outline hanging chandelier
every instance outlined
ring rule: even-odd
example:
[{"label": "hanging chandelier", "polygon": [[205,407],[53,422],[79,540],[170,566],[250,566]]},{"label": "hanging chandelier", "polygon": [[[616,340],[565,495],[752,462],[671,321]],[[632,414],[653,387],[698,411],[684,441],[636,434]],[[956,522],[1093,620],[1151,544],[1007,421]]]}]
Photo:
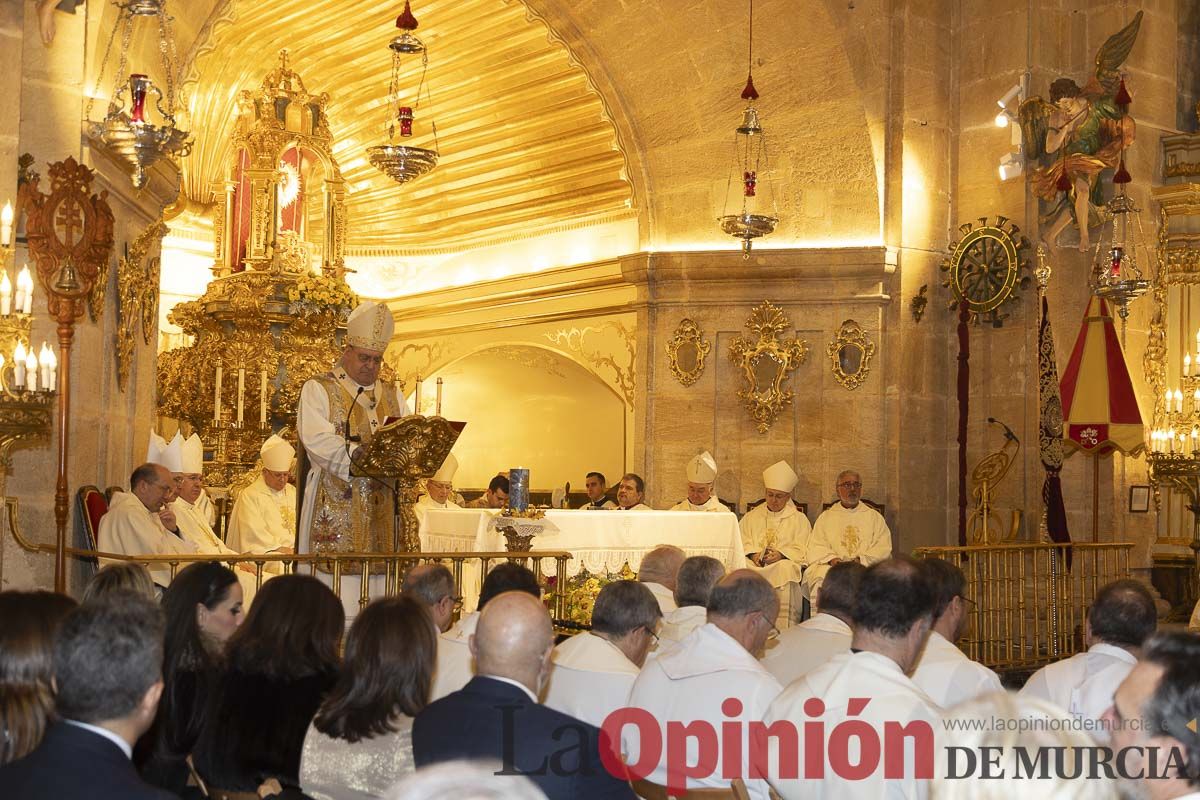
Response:
[{"label": "hanging chandelier", "polygon": [[[1113,177],[1116,194],[1105,206],[1105,219],[1094,253],[1090,283],[1093,294],[1107,300],[1115,306],[1122,321],[1123,334],[1129,312],[1129,304],[1146,293],[1150,287],[1150,281],[1144,277],[1143,268],[1153,265],[1154,253],[1146,240],[1138,207],[1126,193],[1126,187],[1133,180],[1125,165],[1126,140],[1124,126],[1119,128],[1121,139],[1121,153],[1119,163]],[[1124,112],[1132,100],[1122,79],[1114,99]]]},{"label": "hanging chandelier", "polygon": [[[188,132],[177,128],[175,77],[178,69],[175,44],[171,28],[173,18],[168,15],[165,0],[130,0],[124,3],[115,2],[120,11],[106,47],[95,86],[85,112],[89,137],[132,169],[132,184],[139,189],[145,184],[147,170],[164,157],[184,157],[190,152],[192,144]],[[129,72],[129,50],[135,17],[157,17],[158,45],[166,88],[165,94],[146,74]],[[99,91],[118,31],[121,37],[119,59],[107,113],[101,122],[90,121],[93,102]],[[151,94],[160,120],[159,125],[150,122],[148,104]],[[126,92],[129,104],[126,109]]]},{"label": "hanging chandelier", "polygon": [[[733,162],[730,169],[722,215],[719,219],[722,231],[742,241],[743,258],[749,258],[753,240],[773,232],[779,220],[769,168],[766,135],[754,102],[760,97],[753,83],[753,0],[749,0],[748,77],[740,96],[748,105],[743,111],[741,124],[735,129]],[[740,183],[741,209],[739,213],[728,214],[735,179]]]},{"label": "hanging chandelier", "polygon": [[[430,99],[429,90],[425,83],[428,55],[425,45],[413,32],[419,25],[411,10],[409,0],[407,0],[404,9],[396,21],[396,27],[402,31],[390,41],[388,47],[392,54],[392,66],[388,100],[388,143],[370,147],[367,152],[369,162],[398,183],[404,184],[424,175],[436,167],[439,157],[436,124],[430,121],[434,147],[429,149],[401,143],[412,138],[416,111],[420,107],[422,88],[426,101]],[[406,58],[417,55],[421,58],[420,78],[411,103],[400,92],[402,66]]]}]

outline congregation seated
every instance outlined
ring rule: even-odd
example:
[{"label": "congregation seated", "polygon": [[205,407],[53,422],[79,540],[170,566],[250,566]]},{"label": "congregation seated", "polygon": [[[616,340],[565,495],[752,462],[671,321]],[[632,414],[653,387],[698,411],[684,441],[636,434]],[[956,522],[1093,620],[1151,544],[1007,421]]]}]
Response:
[{"label": "congregation seated", "polygon": [[508,477],[498,474],[491,479],[485,492],[474,500],[467,503],[465,507],[476,509],[501,509],[507,504],[510,485]]},{"label": "congregation seated", "polygon": [[[635,682],[628,705],[648,712],[660,729],[661,741],[667,741],[667,726],[706,723],[716,732],[726,723],[739,725],[736,743],[723,736],[715,751],[715,764],[725,764],[727,759],[738,766],[751,797],[764,800],[769,796],[765,781],[750,778],[750,722],[758,722],[783,688],[757,659],[767,640],[778,633],[773,621],[778,613],[779,599],[768,581],[752,571],[743,569],[729,573],[713,588],[709,598],[707,623],[693,631],[688,637],[648,662]],[[641,740],[640,727],[626,726],[621,741],[627,764],[637,766],[637,776],[658,786],[669,786],[668,749],[656,749]],[[731,779],[727,769],[714,769],[710,775],[685,780],[687,789],[730,788]],[[641,761],[642,748],[660,753],[656,763],[652,755]],[[737,751],[728,753],[723,749],[732,745]]]},{"label": "congregation seated", "polygon": [[34,750],[41,741],[54,716],[53,679],[53,655],[54,635],[66,616],[77,604],[67,596],[47,591],[0,591],[0,766],[24,757]]},{"label": "congregation seated", "polygon": [[[934,727],[942,710],[906,675],[913,669],[931,625],[935,604],[933,592],[920,565],[907,558],[890,558],[872,565],[862,574],[853,608],[851,649],[791,683],[771,705],[763,720],[768,726],[780,720],[804,720],[806,724],[796,725],[797,739],[787,747],[805,753],[806,737],[814,730],[830,731],[847,719],[864,722],[878,732],[888,723],[908,724],[920,721]],[[915,752],[906,746],[901,777],[885,777],[882,760],[871,774],[856,780],[834,770],[826,770],[822,777],[801,776],[781,770],[777,737],[761,755],[768,763],[760,765],[774,790],[785,800],[855,797],[889,797],[926,798],[929,782],[916,779]],[[867,697],[871,701],[863,707],[856,701]]]},{"label": "congregation seated", "polygon": [[927,558],[920,563],[934,596],[935,607],[932,627],[911,676],[914,683],[942,708],[949,708],[987,693],[1004,691],[999,678],[994,671],[968,658],[957,645],[968,624],[969,614],[965,575],[958,566],[939,558]]},{"label": "congregation seated", "polygon": [[571,637],[554,648],[553,666],[543,697],[547,706],[600,728],[611,713],[628,705],[630,691],[649,653],[662,613],[654,596],[643,583],[626,580],[608,583],[599,591],[594,604],[590,630]]},{"label": "congregation seated", "polygon": [[50,725],[38,746],[23,758],[0,767],[0,797],[27,800],[61,800],[73,798],[93,798],[97,800],[170,800],[176,796],[148,785],[139,776],[131,760],[133,746],[153,722],[163,686],[161,676],[164,631],[162,614],[151,600],[131,592],[118,591],[67,612],[55,636],[53,659],[56,721]]},{"label": "congregation seated", "polygon": [[[1020,691],[1022,695],[1046,700],[1067,712],[1075,719],[1098,723],[1112,704],[1115,690],[1136,665],[1142,644],[1157,630],[1157,612],[1153,597],[1142,583],[1128,578],[1109,583],[1099,590],[1089,610],[1084,631],[1084,640],[1087,650],[1071,657],[1045,666],[1033,674]],[[1109,732],[1098,726],[1092,729],[1098,741],[1106,744]]]},{"label": "congregation seated", "polygon": [[444,564],[433,564],[422,564],[412,568],[406,576],[402,584],[402,593],[408,595],[425,606],[429,613],[432,623],[438,634],[446,632],[452,625],[454,613],[463,599],[456,595],[453,575]]},{"label": "congregation seated", "polygon": [[432,683],[437,637],[427,608],[414,597],[405,595],[375,599],[356,617],[347,636],[345,652],[338,680],[320,707],[305,737],[300,765],[300,786],[313,796],[333,800],[357,800],[381,796],[396,780],[413,771],[412,734],[413,719],[427,704]]},{"label": "congregation seated", "polygon": [[163,691],[153,726],[141,740],[135,758],[146,782],[181,795],[187,788],[190,775],[187,759],[192,752],[204,723],[207,706],[223,666],[225,645],[244,619],[242,586],[233,571],[215,562],[197,562],[182,569],[162,596],[162,607],[166,620],[163,669]]},{"label": "congregation seated", "polygon": [[683,639],[707,621],[707,605],[712,589],[725,575],[725,567],[719,560],[708,556],[693,556],[685,559],[680,566],[676,576],[676,583],[673,593],[676,608],[664,614],[659,630],[660,651]]},{"label": "congregation seated", "polygon": [[529,778],[519,775],[505,775],[501,781],[496,781],[496,773],[503,769],[502,763],[465,759],[445,762],[420,769],[393,785],[384,796],[384,800],[543,800],[547,797]]},{"label": "congregation seated", "polygon": [[475,673],[473,657],[469,647],[469,639],[474,633],[482,610],[495,597],[511,590],[524,592],[540,600],[541,588],[534,573],[522,565],[504,561],[490,570],[483,580],[477,610],[466,615],[438,638],[436,663],[433,686],[430,699],[436,700],[462,688],[467,684]]},{"label": "congregation seated", "polygon": [[859,583],[866,568],[854,561],[846,561],[833,566],[828,572],[822,587],[821,602],[818,612],[807,620],[782,632],[776,640],[769,642],[762,663],[784,687],[839,655],[850,651],[852,637],[851,620]]},{"label": "congregation seated", "polygon": [[301,749],[308,727],[322,700],[337,679],[339,648],[345,622],[342,604],[330,589],[313,576],[284,575],[264,583],[246,618],[226,646],[226,667],[217,682],[205,710],[206,724],[197,741],[194,754],[195,766],[210,788],[224,792],[254,792],[265,779],[271,777],[294,784],[298,779]]},{"label": "congregation seated", "polygon": [[114,591],[131,591],[142,595],[152,600],[158,600],[159,594],[146,567],[134,562],[114,562],[106,565],[97,571],[85,586],[81,602],[86,603],[103,597]]},{"label": "congregation seated", "polygon": [[[415,718],[412,735],[414,760],[418,766],[465,758],[503,761],[508,771],[527,774],[551,800],[599,800],[603,798],[634,798],[627,782],[611,775],[602,763],[601,748],[609,748],[598,728],[538,703],[537,697],[552,667],[554,635],[549,614],[540,600],[520,591],[510,591],[491,599],[481,613],[469,646],[477,662],[477,674],[463,688],[431,703]],[[543,767],[552,758],[554,769]],[[609,749],[608,760],[618,757]]]},{"label": "congregation seated", "polygon": [[638,578],[655,596],[664,615],[676,609],[674,594],[679,569],[686,557],[682,549],[673,545],[659,545],[645,555],[638,569]]},{"label": "congregation seated", "polygon": [[[194,555],[198,551],[195,546],[181,537],[174,515],[167,505],[174,495],[174,480],[171,472],[159,464],[145,463],[136,468],[130,478],[130,491],[114,494],[108,510],[101,520],[97,538],[99,551],[133,556],[154,555]],[[165,588],[171,581],[170,564],[158,563],[148,568],[154,584]]]}]

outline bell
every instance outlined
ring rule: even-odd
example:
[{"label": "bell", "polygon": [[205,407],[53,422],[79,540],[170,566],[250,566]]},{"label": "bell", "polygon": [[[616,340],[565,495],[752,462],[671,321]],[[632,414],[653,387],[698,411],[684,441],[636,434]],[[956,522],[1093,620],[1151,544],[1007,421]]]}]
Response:
[{"label": "bell", "polygon": [[54,285],[56,290],[64,294],[73,294],[78,292],[81,288],[77,276],[75,267],[72,260],[67,259],[60,268],[56,281]]},{"label": "bell", "polygon": [[736,130],[738,134],[747,135],[756,135],[762,133],[762,127],[759,121],[757,109],[752,106],[748,106],[743,112],[743,118],[742,123]]}]

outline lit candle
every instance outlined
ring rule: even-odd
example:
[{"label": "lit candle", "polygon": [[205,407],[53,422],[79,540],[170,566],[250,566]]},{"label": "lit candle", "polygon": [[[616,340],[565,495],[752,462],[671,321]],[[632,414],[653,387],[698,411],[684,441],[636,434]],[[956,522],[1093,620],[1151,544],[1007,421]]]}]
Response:
[{"label": "lit candle", "polygon": [[39,366],[37,358],[31,348],[28,353],[25,360],[25,369],[28,388],[31,392],[36,391],[38,387],[38,374]]},{"label": "lit candle", "polygon": [[238,368],[238,375],[237,410],[237,421],[239,425],[243,423],[244,413],[245,381],[245,368]]},{"label": "lit candle", "polygon": [[1200,447],[1200,428],[1194,426],[1191,431],[1191,452],[1196,452]]},{"label": "lit candle", "polygon": [[1176,389],[1174,393],[1175,407],[1175,413],[1182,413],[1182,393],[1180,389]]},{"label": "lit candle", "polygon": [[0,246],[8,247],[11,244],[14,213],[11,202],[6,202],[2,210],[0,210]]},{"label": "lit candle", "polygon": [[0,315],[7,316],[11,314],[12,308],[12,293],[13,287],[8,275],[7,271],[4,271],[3,276],[0,280]]},{"label": "lit candle", "polygon": [[421,391],[422,379],[420,374],[418,373],[416,377],[415,393],[414,398],[414,414],[421,415]]},{"label": "lit candle", "polygon": [[26,368],[25,363],[27,355],[23,341],[18,343],[14,351],[14,386],[18,389],[24,389],[26,381]]},{"label": "lit candle", "polygon": [[267,422],[267,370],[263,369],[260,374],[260,424],[264,426]]},{"label": "lit candle", "polygon": [[442,414],[443,384],[443,377],[438,377],[436,381],[436,407],[435,414],[439,416]]},{"label": "lit candle", "polygon": [[1176,435],[1174,427],[1168,430],[1167,437],[1168,435],[1169,452],[1173,454],[1175,450]]},{"label": "lit candle", "polygon": [[44,342],[38,353],[38,360],[40,369],[39,374],[39,384],[46,390],[50,390],[50,374],[49,349],[45,341]]},{"label": "lit candle", "polygon": [[1185,354],[1183,361],[1183,377],[1189,377],[1191,372],[1191,358],[1190,354]]},{"label": "lit candle", "polygon": [[221,398],[223,370],[222,366],[219,362],[216,368],[214,396],[214,404],[213,419],[214,423],[219,423],[221,411]]},{"label": "lit candle", "polygon": [[43,363],[49,365],[48,372],[48,383],[44,388],[50,391],[56,391],[57,387],[57,359],[53,349],[46,348]]},{"label": "lit candle", "polygon": [[1167,414],[1171,413],[1172,404],[1173,400],[1173,394],[1172,390],[1168,389],[1165,392],[1165,403],[1164,410]]},{"label": "lit candle", "polygon": [[17,278],[18,296],[22,299],[18,304],[18,312],[25,314],[30,314],[32,307],[33,281],[27,264],[24,265]]}]

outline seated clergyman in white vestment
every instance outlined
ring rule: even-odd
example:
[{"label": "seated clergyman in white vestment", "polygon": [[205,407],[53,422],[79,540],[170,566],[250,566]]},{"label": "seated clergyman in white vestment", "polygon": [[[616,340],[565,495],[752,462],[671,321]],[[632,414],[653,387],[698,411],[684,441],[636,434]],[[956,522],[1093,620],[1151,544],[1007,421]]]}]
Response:
[{"label": "seated clergyman in white vestment", "polygon": [[454,509],[461,508],[452,500],[453,486],[453,478],[457,471],[459,464],[455,456],[451,452],[446,458],[435,474],[426,480],[426,493],[421,496],[413,507],[420,526],[425,526],[425,512],[430,509]]},{"label": "seated clergyman in white vestment", "polygon": [[740,526],[748,567],[758,571],[781,593],[781,619],[785,628],[801,609],[803,599],[800,587],[804,569],[808,562],[808,549],[812,531],[808,518],[795,507],[791,494],[799,478],[787,461],[778,461],[763,471],[765,500],[746,514],[740,521]]},{"label": "seated clergyman in white vestment", "polygon": [[474,634],[482,608],[493,598],[507,591],[522,591],[540,599],[542,593],[537,578],[531,570],[519,564],[504,562],[489,570],[482,583],[477,610],[466,615],[439,637],[437,657],[430,697],[431,702],[463,688],[475,676],[474,661],[469,648],[469,639]]},{"label": "seated clergyman in white vestment", "polygon": [[[135,469],[130,478],[130,492],[119,492],[114,494],[108,510],[101,519],[97,539],[98,549],[102,552],[130,555],[195,555],[196,547],[180,537],[174,514],[166,505],[174,492],[174,481],[170,471],[160,464],[146,463]],[[153,582],[162,587],[168,586],[172,578],[169,563],[150,564],[149,571]]]},{"label": "seated clergyman in white vestment", "polygon": [[803,582],[806,594],[813,603],[819,605],[818,594],[820,585],[830,565],[846,560],[855,560],[865,566],[869,566],[890,556],[892,551],[891,533],[882,515],[861,501],[862,485],[860,474],[851,470],[845,470],[837,477],[836,488],[839,501],[828,508],[819,516],[813,530],[808,553],[809,563]]},{"label": "seated clergyman in white vestment", "polygon": [[1100,744],[1107,744],[1111,732],[1097,723],[1112,704],[1116,689],[1137,664],[1141,647],[1157,628],[1157,610],[1153,597],[1143,584],[1135,580],[1123,579],[1108,584],[1101,588],[1090,607],[1085,627],[1087,651],[1048,665],[1035,672],[1020,691],[1020,695],[1036,697],[1051,702],[1078,720],[1089,720],[1096,725],[1088,729]]},{"label": "seated clergyman in white vestment", "polygon": [[[273,434],[259,449],[264,468],[259,477],[239,494],[233,507],[227,544],[237,552],[293,554],[296,541],[295,519],[296,489],[287,481],[291,471],[295,450],[288,442]],[[267,571],[276,575],[282,571],[281,564],[267,565]]]},{"label": "seated clergyman in white vestment", "polygon": [[625,511],[635,511],[654,510],[644,502],[645,484],[641,476],[634,473],[627,473],[619,480],[617,495],[618,509]]},{"label": "seated clergyman in white vestment", "polygon": [[993,670],[968,658],[955,644],[964,635],[969,619],[969,600],[966,596],[966,578],[958,566],[938,558],[921,560],[921,567],[934,594],[935,604],[934,622],[924,648],[911,675],[912,681],[942,708],[949,708],[988,693],[1004,691],[999,678]]},{"label": "seated clergyman in white vestment", "polygon": [[686,467],[688,485],[687,498],[672,507],[670,511],[717,512],[730,512],[729,508],[720,502],[713,492],[713,487],[718,471],[716,463],[712,455],[706,451],[690,459]]},{"label": "seated clergyman in white vestment", "polygon": [[724,565],[718,560],[709,556],[692,556],[683,561],[677,573],[676,584],[673,595],[677,608],[664,614],[659,630],[659,644],[655,651],[662,652],[673,644],[683,640],[707,621],[707,605],[712,589],[725,575]]},{"label": "seated clergyman in white vestment", "polygon": [[683,550],[673,545],[659,545],[644,556],[638,568],[638,580],[647,586],[656,598],[664,615],[676,609],[673,593],[677,584],[677,574],[686,556]]},{"label": "seated clergyman in white vestment", "polygon": [[777,639],[768,643],[762,663],[785,688],[793,681],[825,664],[837,656],[849,652],[852,638],[851,615],[860,580],[866,568],[857,562],[845,561],[830,568],[823,584],[820,611],[798,625],[783,631]]},{"label": "seated clergyman in white vestment", "polygon": [[[181,462],[179,471],[173,471],[177,497],[169,506],[174,512],[179,529],[184,539],[193,544],[199,553],[211,555],[241,555],[238,551],[231,548],[216,535],[199,504],[203,491],[203,446],[199,436],[193,433],[187,440],[181,440]],[[243,590],[243,606],[248,608],[253,598],[256,587],[255,565],[251,563],[234,564],[234,571]],[[264,573],[264,580],[270,573]],[[181,438],[177,432],[175,439]]]},{"label": "seated clergyman in white vestment", "polygon": [[607,495],[608,489],[606,479],[603,473],[593,471],[586,474],[585,479],[585,489],[589,501],[580,508],[583,510],[611,510],[619,507]]},{"label": "seated clergyman in white vestment", "polygon": [[[941,709],[905,675],[912,669],[932,623],[934,597],[918,565],[907,559],[890,559],[868,568],[861,578],[854,607],[852,649],[790,684],[771,705],[764,719],[768,726],[779,721],[791,721],[797,736],[786,743],[789,749],[799,746],[789,759],[779,759],[780,737],[772,737],[755,751],[768,760],[765,772],[772,788],[786,800],[841,800],[845,798],[927,798],[931,775],[919,775],[917,752],[922,746],[931,747]],[[911,726],[912,736],[904,742],[901,777],[886,777],[883,754],[869,762],[875,769],[865,776],[838,771],[830,759],[823,759],[824,777],[808,775],[805,769],[806,737],[820,730],[822,739],[817,751],[824,754],[827,734],[849,719],[864,723],[878,733],[882,744],[888,725]]]},{"label": "seated clergyman in white vestment", "polygon": [[630,692],[651,647],[662,613],[655,599],[645,585],[635,581],[615,581],[604,586],[596,597],[592,617],[592,629],[569,638],[555,647],[553,655],[554,666],[545,691],[543,704],[600,728],[611,713],[628,705]]},{"label": "seated clergyman in white vestment", "polygon": [[[667,724],[708,723],[717,750],[711,774],[686,779],[686,788],[728,788],[733,777],[725,767],[726,757],[744,780],[752,798],[766,800],[769,792],[764,780],[750,778],[750,723],[760,721],[782,688],[756,657],[769,637],[778,633],[773,621],[778,613],[778,596],[766,580],[750,570],[737,570],[724,577],[713,589],[709,599],[708,622],[679,643],[647,662],[631,691],[630,706],[648,711],[659,725],[660,742],[667,742]],[[625,726],[622,731],[622,745],[628,764],[637,764],[642,749],[637,727]],[[663,787],[668,784],[667,747],[660,747],[660,760],[646,779]],[[737,754],[724,752],[733,738],[721,734],[723,724],[734,723],[740,732]],[[687,764],[697,764],[697,742],[694,738],[688,743]]]}]

